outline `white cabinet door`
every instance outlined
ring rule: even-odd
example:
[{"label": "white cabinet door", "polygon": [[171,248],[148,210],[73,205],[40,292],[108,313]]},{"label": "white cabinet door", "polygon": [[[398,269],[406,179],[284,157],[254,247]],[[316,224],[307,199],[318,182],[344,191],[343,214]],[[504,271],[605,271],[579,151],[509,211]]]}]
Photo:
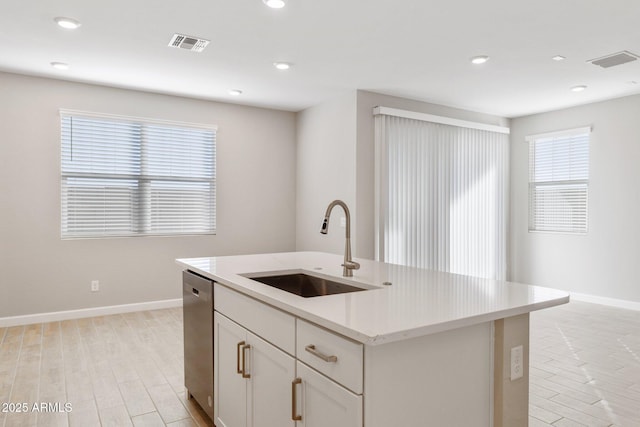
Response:
[{"label": "white cabinet door", "polygon": [[247,393],[247,379],[237,372],[239,363],[242,359],[242,343],[246,343],[247,333],[245,329],[216,312],[214,316],[214,411],[215,423],[217,427],[247,427],[247,411],[246,407]]},{"label": "white cabinet door", "polygon": [[247,406],[248,410],[248,425],[254,427],[294,427],[295,423],[291,417],[292,409],[292,382],[295,377],[295,359],[262,339],[249,332],[246,340],[251,347],[247,350],[249,381],[249,386]]},{"label": "white cabinet door", "polygon": [[214,312],[214,413],[216,427],[295,427],[295,422],[291,419],[292,393],[291,385],[295,375],[295,359],[219,313]]},{"label": "white cabinet door", "polygon": [[301,416],[301,420],[297,423],[299,427],[363,427],[363,415],[362,397],[353,393],[301,363],[297,362],[297,375],[303,382],[297,386],[296,391],[298,403],[297,414]]}]

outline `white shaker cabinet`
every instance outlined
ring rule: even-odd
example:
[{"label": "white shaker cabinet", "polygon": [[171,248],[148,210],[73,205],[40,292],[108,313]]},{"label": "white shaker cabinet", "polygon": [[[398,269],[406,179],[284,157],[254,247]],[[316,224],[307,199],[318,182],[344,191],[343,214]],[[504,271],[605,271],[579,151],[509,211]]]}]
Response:
[{"label": "white shaker cabinet", "polygon": [[[215,284],[214,286],[216,310],[214,314],[214,412],[216,427],[363,427],[362,378],[362,345],[351,342],[262,303]],[[337,361],[323,361],[323,352],[335,356]],[[342,381],[361,393],[356,394],[335,381]],[[296,340],[312,350],[296,350]],[[351,370],[360,371],[355,377],[345,374]],[[297,358],[281,349],[289,349]]]},{"label": "white shaker cabinet", "polygon": [[303,364],[297,361],[297,374],[301,382],[297,386],[296,394],[302,396],[296,409],[296,414],[300,416],[299,427],[354,427],[363,425],[362,414],[362,396],[355,394]]},{"label": "white shaker cabinet", "polygon": [[269,427],[273,426],[294,427],[295,424],[291,417],[292,400],[291,389],[292,379],[295,375],[295,359],[263,340],[248,332],[248,344],[251,346],[247,355],[250,359],[249,366],[249,388],[247,405],[249,426],[256,427]]},{"label": "white shaker cabinet", "polygon": [[239,357],[238,350],[242,351],[242,343],[246,343],[246,330],[218,313],[214,313],[214,414],[216,427],[247,427],[247,412],[246,408],[247,394],[247,381],[237,371]]},{"label": "white shaker cabinet", "polygon": [[295,375],[295,359],[218,313],[214,313],[214,331],[216,353],[215,366],[215,424],[220,427],[249,427],[296,426],[291,417],[292,402],[291,397],[291,382]]}]

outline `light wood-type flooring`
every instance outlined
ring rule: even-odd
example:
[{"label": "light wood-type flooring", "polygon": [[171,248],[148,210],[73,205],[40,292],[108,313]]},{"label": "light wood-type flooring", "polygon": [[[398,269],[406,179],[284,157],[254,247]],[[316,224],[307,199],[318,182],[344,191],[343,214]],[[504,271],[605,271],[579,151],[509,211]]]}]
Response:
[{"label": "light wood-type flooring", "polygon": [[[0,405],[15,404],[10,412],[0,412],[0,426],[208,426],[213,425],[198,406],[186,398],[183,382],[182,313],[180,308],[176,308],[5,328],[0,328]],[[578,302],[573,303],[537,312],[531,314],[530,427],[605,426],[640,427],[640,312]],[[16,403],[27,403],[27,412],[16,412]],[[41,411],[34,411],[33,404],[52,404]],[[65,413],[64,403],[70,403],[72,410]]]},{"label": "light wood-type flooring", "polygon": [[[29,411],[20,413],[13,407],[10,412],[0,412],[0,426],[10,427],[25,426],[183,426],[201,426],[212,425],[202,410],[185,396],[183,368],[182,308],[158,310],[14,327],[0,329],[0,402],[27,403]],[[32,404],[41,402],[54,403],[53,412],[34,412]],[[72,405],[71,412],[56,411],[55,403]]]},{"label": "light wood-type flooring", "polygon": [[565,305],[532,313],[530,327],[531,354],[530,367],[530,427],[608,426],[625,427],[640,427],[640,311],[626,310],[579,302],[572,302]]}]

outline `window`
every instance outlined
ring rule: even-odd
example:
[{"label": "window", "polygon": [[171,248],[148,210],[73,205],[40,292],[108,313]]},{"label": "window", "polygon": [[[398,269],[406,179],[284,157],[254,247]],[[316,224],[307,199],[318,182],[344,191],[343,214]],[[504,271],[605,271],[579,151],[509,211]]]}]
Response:
[{"label": "window", "polygon": [[63,238],[189,234],[215,234],[215,154],[216,126],[194,125],[132,118],[61,111],[61,234]]},{"label": "window", "polygon": [[589,176],[589,128],[583,128],[532,136],[527,138],[529,145],[529,231],[586,233],[588,226],[588,212],[587,208]]}]

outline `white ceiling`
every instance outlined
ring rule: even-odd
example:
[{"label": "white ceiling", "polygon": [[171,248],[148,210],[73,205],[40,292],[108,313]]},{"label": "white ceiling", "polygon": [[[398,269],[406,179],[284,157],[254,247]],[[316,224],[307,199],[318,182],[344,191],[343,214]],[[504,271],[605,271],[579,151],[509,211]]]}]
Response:
[{"label": "white ceiling", "polygon": [[[0,25],[0,70],[26,74],[297,111],[357,88],[507,117],[511,118],[640,92],[640,60],[605,70],[585,61],[625,50],[640,54],[640,0],[447,0],[288,0],[285,9],[270,9],[259,0],[108,0],[29,0],[17,1],[1,0]],[[175,32],[212,40],[201,54],[166,46]],[[82,26],[74,31],[60,29],[52,19],[60,15],[81,20]],[[490,62],[479,66],[470,64],[469,58],[482,54],[491,56]],[[285,72],[274,69],[273,61],[293,62],[293,68]],[[68,62],[72,69],[62,72],[49,66],[52,61]],[[579,93],[569,91],[574,85],[587,85],[589,89]],[[238,98],[228,94],[228,89],[241,89],[244,93]],[[550,58],[561,54],[568,59],[558,63]]]}]

